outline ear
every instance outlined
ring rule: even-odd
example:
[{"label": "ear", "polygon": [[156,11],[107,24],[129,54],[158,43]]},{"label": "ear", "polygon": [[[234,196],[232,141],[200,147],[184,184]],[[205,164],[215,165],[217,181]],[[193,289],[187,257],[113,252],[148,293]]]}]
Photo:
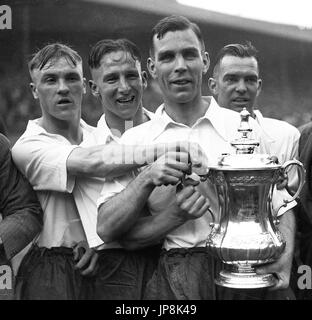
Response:
[{"label": "ear", "polygon": [[262,89],[262,79],[258,79],[258,83],[257,96],[259,95]]},{"label": "ear", "polygon": [[37,89],[35,84],[32,82],[30,84],[31,91],[34,98],[34,99],[38,99],[39,98],[38,95]]},{"label": "ear", "polygon": [[91,90],[93,96],[98,97],[100,97],[100,93],[99,93],[97,84],[92,80],[89,80],[89,86]]},{"label": "ear", "polygon": [[205,52],[202,54],[204,66],[203,70],[203,74],[206,74],[210,66],[210,60],[208,52]]},{"label": "ear", "polygon": [[211,93],[215,96],[218,94],[218,90],[217,81],[213,78],[209,78],[208,81],[208,87]]},{"label": "ear", "polygon": [[154,63],[154,61],[150,56],[147,61],[147,67],[149,72],[153,79],[156,79],[155,61]]},{"label": "ear", "polygon": [[86,94],[86,78],[83,78],[83,94]]},{"label": "ear", "polygon": [[141,74],[143,86],[143,87],[145,90],[147,86],[147,82],[148,76],[146,71],[142,71]]}]

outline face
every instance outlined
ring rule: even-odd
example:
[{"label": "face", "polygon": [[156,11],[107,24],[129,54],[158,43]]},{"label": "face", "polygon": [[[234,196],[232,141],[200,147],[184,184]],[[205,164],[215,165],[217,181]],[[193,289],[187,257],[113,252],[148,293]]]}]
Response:
[{"label": "face", "polygon": [[82,66],[80,63],[75,67],[63,57],[55,61],[48,62],[42,70],[35,69],[32,74],[33,83],[31,83],[32,92],[35,99],[39,99],[43,117],[54,119],[69,121],[80,117],[82,98],[85,91],[85,84],[82,72]]},{"label": "face", "polygon": [[148,59],[148,68],[152,77],[158,81],[166,103],[190,103],[201,96],[201,91],[202,77],[207,71],[209,67],[209,58],[207,53],[202,51],[202,47],[196,35],[191,29],[181,31],[167,32],[162,39],[157,39],[156,34],[154,37],[154,57]]},{"label": "face", "polygon": [[139,61],[133,59],[129,53],[122,51],[108,53],[102,57],[100,68],[92,70],[92,75],[93,81],[90,81],[91,90],[95,96],[99,96],[106,116],[112,115],[125,120],[132,120],[142,102],[143,91],[146,84],[146,76],[145,72],[141,72],[141,67]]},{"label": "face", "polygon": [[259,79],[259,74],[257,60],[253,57],[246,57],[242,58],[234,56],[225,56],[221,61],[219,68],[219,71],[215,78],[209,79],[209,85],[210,89],[215,96],[220,106],[240,112],[245,107],[253,116],[253,109],[255,105],[256,99],[261,90],[261,79]]}]

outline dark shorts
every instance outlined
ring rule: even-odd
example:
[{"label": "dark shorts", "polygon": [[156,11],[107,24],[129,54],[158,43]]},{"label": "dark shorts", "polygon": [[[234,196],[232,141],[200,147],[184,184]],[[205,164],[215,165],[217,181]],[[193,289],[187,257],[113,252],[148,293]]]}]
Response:
[{"label": "dark shorts", "polygon": [[16,293],[17,299],[24,300],[70,300],[89,299],[92,292],[92,285],[93,279],[81,276],[78,270],[74,267],[76,263],[74,260],[73,251],[71,248],[59,247],[48,248],[33,246],[25,256],[20,265],[16,279]]},{"label": "dark shorts", "polygon": [[157,270],[148,284],[144,298],[151,300],[245,300],[267,300],[294,299],[294,296],[290,289],[284,290],[270,291],[267,289],[255,289],[249,290],[233,289],[217,286],[214,281],[216,276],[222,267],[222,263],[209,254],[205,248],[191,248],[189,249],[172,249],[168,251],[163,250],[160,257]]},{"label": "dark shorts", "polygon": [[160,252],[160,247],[156,246],[140,250],[131,251],[122,249],[108,249],[100,250],[98,263],[99,267],[95,280],[94,289],[94,299],[109,300],[141,300],[147,283],[151,278],[156,267]]}]

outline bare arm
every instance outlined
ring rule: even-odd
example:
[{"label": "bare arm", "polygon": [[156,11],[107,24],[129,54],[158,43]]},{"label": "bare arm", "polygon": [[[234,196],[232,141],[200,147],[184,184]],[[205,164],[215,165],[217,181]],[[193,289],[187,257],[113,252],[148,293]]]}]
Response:
[{"label": "bare arm", "polygon": [[94,176],[110,178],[121,176],[130,171],[147,164],[153,162],[156,155],[154,146],[129,146],[112,143],[111,144],[96,146],[85,148],[76,148],[72,151],[67,160],[67,170],[69,174],[81,176]]},{"label": "bare arm", "polygon": [[[146,203],[149,196],[156,186],[165,185],[173,185],[177,184],[189,168],[188,161],[188,153],[176,152],[169,152],[159,159],[154,163],[143,170],[123,191],[100,206],[99,211],[97,225],[97,234],[106,242],[113,241],[117,239],[124,233],[130,229],[141,215],[141,212]],[[179,161],[175,160],[179,157]]]},{"label": "bare arm", "polygon": [[110,179],[116,177],[122,176],[126,173],[139,167],[152,163],[161,157],[167,152],[172,151],[179,151],[189,153],[192,163],[194,169],[205,172],[206,169],[207,159],[201,148],[198,144],[185,141],[177,142],[165,144],[164,143],[151,145],[127,145],[111,143],[109,144],[84,148],[76,148],[72,151],[67,160],[67,167],[68,173],[75,175],[79,175],[105,177]]},{"label": "bare arm", "polygon": [[168,233],[180,226],[189,220],[199,218],[208,211],[210,201],[199,193],[194,186],[190,185],[183,188],[182,189],[179,184],[174,202],[158,215],[154,216],[140,218],[134,227],[126,234],[121,237],[119,241],[124,247],[130,250],[143,248],[158,243],[163,240]]}]

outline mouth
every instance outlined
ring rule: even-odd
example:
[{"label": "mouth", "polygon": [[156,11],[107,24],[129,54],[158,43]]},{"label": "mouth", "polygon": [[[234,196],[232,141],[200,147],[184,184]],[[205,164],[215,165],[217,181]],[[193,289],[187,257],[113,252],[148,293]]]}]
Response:
[{"label": "mouth", "polygon": [[249,102],[249,99],[245,98],[236,98],[232,100],[233,103],[239,105],[245,105],[249,104],[250,100]]},{"label": "mouth", "polygon": [[135,101],[135,96],[130,96],[132,97],[127,97],[119,98],[115,101],[117,101],[117,103],[122,104],[129,104],[133,103],[134,99]]},{"label": "mouth", "polygon": [[63,105],[70,104],[73,102],[68,98],[64,98],[60,99],[57,103],[59,105]]},{"label": "mouth", "polygon": [[171,81],[171,83],[176,85],[183,86],[188,84],[191,83],[191,80],[184,78],[182,79],[178,79]]}]

